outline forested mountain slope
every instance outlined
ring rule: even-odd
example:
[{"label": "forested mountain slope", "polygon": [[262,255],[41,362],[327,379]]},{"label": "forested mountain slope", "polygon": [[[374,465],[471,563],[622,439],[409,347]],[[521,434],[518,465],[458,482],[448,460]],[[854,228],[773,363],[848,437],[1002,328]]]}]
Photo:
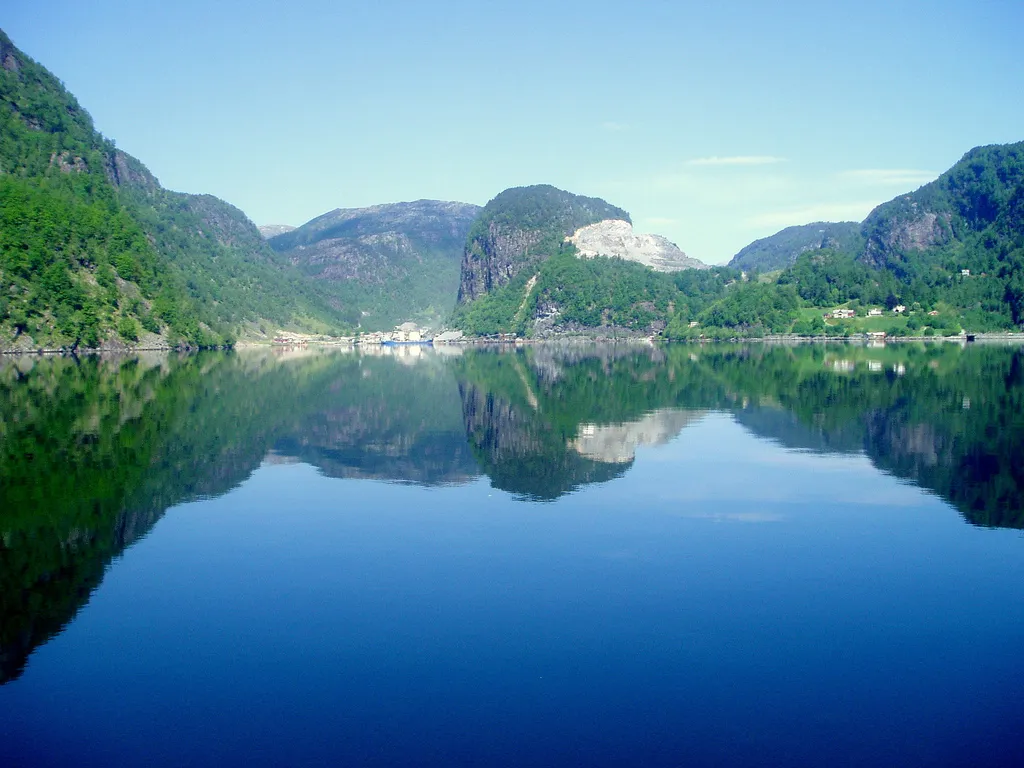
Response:
[{"label": "forested mountain slope", "polygon": [[470,231],[464,249],[458,299],[460,304],[468,303],[507,284],[523,272],[529,271],[560,251],[564,240],[582,227],[609,219],[632,222],[627,212],[600,199],[575,195],[547,184],[507,189],[488,202]]},{"label": "forested mountain slope", "polygon": [[765,272],[786,268],[796,262],[800,255],[806,252],[826,248],[847,252],[858,252],[862,244],[860,233],[861,225],[856,222],[818,222],[810,224],[788,227],[771,236],[757,240],[740,250],[729,262],[729,266],[738,269]]},{"label": "forested mountain slope", "polygon": [[874,209],[861,226],[866,245],[858,257],[864,264],[891,272],[906,288],[906,298],[924,303],[943,301],[962,309],[967,322],[979,323],[987,318],[1006,326],[1024,324],[1024,141],[1013,144],[978,147],[968,152],[959,162],[933,182]]},{"label": "forested mountain slope", "polygon": [[459,301],[450,323],[470,333],[484,335],[511,333],[536,337],[565,332],[624,332],[634,334],[659,333],[674,321],[685,322],[723,293],[726,284],[735,278],[728,268],[693,269],[701,263],[687,258],[675,245],[674,272],[656,271],[639,261],[607,256],[583,258],[572,238],[598,222],[629,227],[629,213],[598,198],[583,197],[545,185],[507,189],[488,203],[471,230],[464,250]]},{"label": "forested mountain slope", "polygon": [[[1024,143],[976,147],[934,181],[875,208],[853,234],[847,224],[816,224],[790,228],[742,249],[730,265],[762,271],[783,266],[781,258],[794,259],[778,277],[778,286],[795,292],[804,306],[824,308],[850,303],[856,312],[868,305],[884,307],[889,312],[901,306],[908,332],[956,330],[962,328],[980,331],[1016,329],[1024,325]],[[789,315],[790,324],[796,320],[796,304]]]},{"label": "forested mountain slope", "polygon": [[53,74],[21,52],[0,30],[0,346],[92,346],[120,340],[133,344],[144,338],[196,345],[228,344],[240,333],[258,331],[260,324],[324,329],[344,326],[340,311],[308,280],[266,246],[253,224],[239,210],[215,198],[166,191],[139,161],[122,152],[96,131],[89,115]]}]

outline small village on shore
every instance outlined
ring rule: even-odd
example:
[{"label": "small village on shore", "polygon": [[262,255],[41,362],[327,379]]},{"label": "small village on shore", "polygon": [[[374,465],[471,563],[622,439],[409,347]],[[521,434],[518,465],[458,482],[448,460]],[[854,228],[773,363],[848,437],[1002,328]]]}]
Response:
[{"label": "small village on shore", "polygon": [[412,322],[406,322],[397,326],[391,331],[372,331],[350,336],[328,336],[285,331],[279,331],[272,340],[273,345],[293,346],[307,344],[368,347],[398,345],[437,345],[483,343],[522,343],[526,340],[513,334],[500,334],[494,337],[482,338],[466,336],[462,331],[456,330],[435,331]]}]

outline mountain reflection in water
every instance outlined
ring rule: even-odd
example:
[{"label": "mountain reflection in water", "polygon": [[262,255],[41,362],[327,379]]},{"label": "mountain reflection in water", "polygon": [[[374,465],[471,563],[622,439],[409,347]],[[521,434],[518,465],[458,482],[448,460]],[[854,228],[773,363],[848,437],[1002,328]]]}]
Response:
[{"label": "mountain reflection in water", "polygon": [[32,650],[60,631],[88,600],[111,560],[149,531],[170,506],[225,493],[246,480],[263,462],[299,461],[314,466],[325,476],[438,486],[469,483],[485,474],[493,487],[530,501],[554,500],[587,484],[611,482],[631,469],[641,448],[667,444],[711,411],[726,412],[751,433],[792,450],[865,454],[877,468],[940,495],[974,525],[1022,528],[1024,518],[1024,354],[1016,348],[939,346],[851,347],[536,346],[521,350],[374,350],[374,354],[332,351],[255,351],[118,358],[7,358],[0,368],[0,683],[17,678]]}]

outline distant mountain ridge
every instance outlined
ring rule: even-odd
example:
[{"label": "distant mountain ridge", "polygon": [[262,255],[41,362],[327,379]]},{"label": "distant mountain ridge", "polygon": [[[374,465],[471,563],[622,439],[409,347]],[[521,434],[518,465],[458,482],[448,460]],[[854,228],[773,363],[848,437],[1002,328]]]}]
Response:
[{"label": "distant mountain ridge", "polygon": [[856,222],[817,222],[809,224],[788,227],[771,236],[756,240],[739,251],[727,264],[731,267],[744,270],[757,270],[763,272],[786,268],[794,263],[800,255],[808,251],[829,248],[846,252],[856,252],[862,245],[861,224]]},{"label": "distant mountain ridge", "polygon": [[297,228],[270,238],[270,246],[306,275],[317,281],[338,301],[345,305],[353,322],[370,329],[383,328],[414,317],[428,324],[438,324],[454,303],[459,283],[459,268],[463,246],[472,224],[481,210],[479,206],[460,202],[419,200],[353,209],[335,209]]},{"label": "distant mountain ridge", "polygon": [[[662,237],[633,234],[628,213],[606,201],[542,185],[506,189],[484,206],[427,200],[329,212],[298,228],[270,224],[258,230],[242,211],[217,197],[167,191],[147,168],[96,131],[89,115],[53,74],[24,54],[0,30],[0,350],[231,345],[237,338],[269,338],[278,327],[334,334],[385,328],[405,319],[438,326],[448,316],[452,325],[477,334],[627,333],[676,339],[786,333],[845,335],[868,327],[829,323],[822,313],[807,310],[849,303],[854,310],[904,307],[882,332],[916,335],[1024,329],[1024,143],[975,147],[934,181],[875,208],[863,222],[817,223],[784,229],[741,250],[726,267],[704,268]],[[775,282],[762,273],[782,270]]]}]

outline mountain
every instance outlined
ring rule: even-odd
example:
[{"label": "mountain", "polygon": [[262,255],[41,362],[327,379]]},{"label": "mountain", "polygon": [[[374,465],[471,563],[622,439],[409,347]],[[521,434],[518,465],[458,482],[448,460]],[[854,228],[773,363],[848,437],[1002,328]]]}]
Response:
[{"label": "mountain", "polygon": [[263,237],[268,239],[277,235],[283,234],[294,230],[296,227],[290,225],[276,224],[270,225],[260,225],[257,227],[260,233]]},{"label": "mountain", "polygon": [[766,272],[785,268],[796,262],[797,258],[805,252],[828,248],[848,252],[858,252],[862,246],[860,231],[861,225],[856,222],[818,222],[810,224],[788,227],[771,236],[754,241],[739,251],[729,262],[730,267],[741,270]]},{"label": "mountain", "polygon": [[905,299],[923,302],[942,301],[962,309],[965,321],[1007,327],[1024,325],[1024,142],[976,147],[935,181],[874,209],[863,223],[864,248],[858,257],[864,264],[892,272],[907,288]]},{"label": "mountain", "polygon": [[[670,327],[671,336],[758,334],[768,331],[847,336],[852,330],[877,330],[896,335],[954,335],[967,332],[1024,329],[1024,142],[1012,144],[976,147],[933,182],[876,207],[854,233],[852,224],[815,224],[791,228],[746,247],[731,261],[730,266],[764,270],[785,266],[774,284],[737,287],[706,310],[696,331]],[[805,310],[846,305],[864,317],[869,307],[892,309],[900,318],[885,313],[871,329],[862,323],[829,323]],[[772,322],[765,322],[765,312],[774,312]]]},{"label": "mountain", "polygon": [[579,229],[569,239],[581,257],[605,256],[634,261],[657,271],[672,272],[687,269],[708,269],[707,265],[696,259],[687,256],[678,246],[659,235],[634,233],[631,223],[620,220],[605,220]]},{"label": "mountain", "polygon": [[[976,147],[965,154],[959,162],[932,182],[875,208],[864,221],[862,229],[866,241],[861,259],[875,266],[884,266],[899,272],[904,270],[912,254],[931,254],[933,262],[943,261],[940,254],[961,258],[977,268],[994,266],[1007,252],[1024,244],[1024,141],[1013,144]],[[986,258],[982,251],[992,251],[991,258]]]},{"label": "mountain", "polygon": [[488,202],[470,231],[463,251],[458,302],[466,304],[509,283],[521,273],[533,269],[559,251],[564,240],[582,227],[608,219],[631,221],[627,212],[598,198],[582,197],[545,184],[507,189]]},{"label": "mountain", "polygon": [[325,292],[349,309],[363,327],[371,330],[385,328],[415,317],[426,324],[438,323],[454,304],[459,284],[459,265],[467,235],[481,208],[473,204],[428,200],[420,200],[355,209],[337,209],[316,218],[298,228],[269,238],[271,247],[308,277],[313,278]]},{"label": "mountain", "polygon": [[0,272],[4,278],[0,300],[0,348],[87,347],[124,343],[211,345],[228,343],[241,334],[280,325],[311,329],[340,327],[345,324],[337,307],[317,287],[267,246],[255,226],[237,209],[212,196],[184,194],[165,190],[141,162],[121,151],[96,131],[89,115],[53,74],[24,54],[0,30]]},{"label": "mountain", "polygon": [[650,335],[664,330],[674,318],[683,324],[717,296],[735,276],[729,268],[710,268],[688,257],[662,237],[634,235],[628,213],[598,198],[581,197],[546,185],[508,189],[489,202],[471,229],[463,256],[459,302],[449,324],[472,334],[484,336],[505,333],[537,337],[575,332],[590,335]]}]

